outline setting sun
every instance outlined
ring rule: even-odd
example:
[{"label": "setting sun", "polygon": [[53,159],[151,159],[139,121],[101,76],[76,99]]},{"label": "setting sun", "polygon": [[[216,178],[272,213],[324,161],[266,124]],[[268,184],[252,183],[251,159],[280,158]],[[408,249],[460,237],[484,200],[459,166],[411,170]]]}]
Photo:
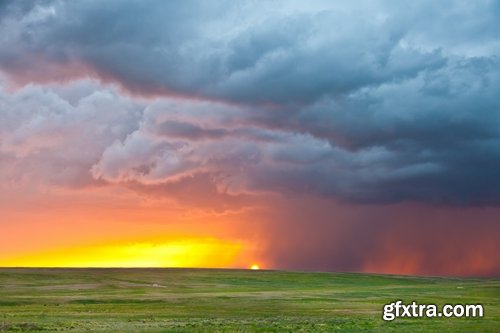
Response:
[{"label": "setting sun", "polygon": [[260,269],[259,265],[255,264],[251,265],[250,269],[253,270],[259,270]]}]

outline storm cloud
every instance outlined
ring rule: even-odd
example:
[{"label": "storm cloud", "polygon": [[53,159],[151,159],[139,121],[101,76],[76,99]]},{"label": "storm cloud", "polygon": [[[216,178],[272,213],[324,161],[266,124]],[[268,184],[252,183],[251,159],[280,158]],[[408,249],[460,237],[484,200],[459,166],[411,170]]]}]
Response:
[{"label": "storm cloud", "polygon": [[[474,4],[419,2],[407,7],[389,2],[346,4],[315,3],[308,7],[297,3],[281,3],[268,12],[253,2],[233,2],[213,4],[205,2],[121,1],[97,2],[41,1],[27,5],[21,1],[3,4],[0,65],[10,85],[81,79],[90,76],[108,83],[115,83],[134,94],[183,98],[232,108],[225,120],[237,119],[230,130],[213,121],[204,128],[200,122],[207,121],[217,112],[208,109],[201,119],[178,119],[166,110],[161,111],[163,119],[156,127],[122,134],[120,153],[116,142],[100,152],[103,161],[93,161],[105,169],[93,174],[116,179],[110,159],[117,158],[121,169],[128,168],[123,155],[140,156],[146,161],[139,180],[149,178],[165,182],[164,176],[209,164],[212,171],[237,155],[235,163],[248,169],[242,176],[249,190],[307,191],[357,202],[395,202],[410,200],[467,205],[497,205],[500,201],[500,101],[497,96],[500,85],[498,2],[482,1]],[[252,130],[273,139],[261,144],[250,134]],[[127,128],[140,128],[138,118],[135,123],[123,120]],[[226,153],[221,147],[227,143],[234,147]],[[151,130],[164,139],[143,134]]]}]

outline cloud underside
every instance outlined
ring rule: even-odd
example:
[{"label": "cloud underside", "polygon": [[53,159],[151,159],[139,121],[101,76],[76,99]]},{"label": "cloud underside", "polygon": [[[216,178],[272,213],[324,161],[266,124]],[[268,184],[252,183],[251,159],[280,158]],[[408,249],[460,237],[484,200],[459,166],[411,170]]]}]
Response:
[{"label": "cloud underside", "polygon": [[[499,8],[496,2],[482,1],[475,4],[419,2],[408,7],[392,3],[317,3],[307,6],[292,2],[280,4],[265,12],[250,2],[207,3],[150,1],[106,1],[37,1],[27,4],[11,1],[1,5],[0,68],[3,73],[1,91],[0,158],[3,174],[20,182],[30,179],[60,186],[79,187],[115,184],[155,196],[170,197],[195,205],[204,205],[222,210],[251,201],[260,193],[304,193],[359,203],[392,203],[412,201],[458,205],[498,205],[500,201],[500,109]],[[210,200],[202,198],[197,192],[209,193]]]}]

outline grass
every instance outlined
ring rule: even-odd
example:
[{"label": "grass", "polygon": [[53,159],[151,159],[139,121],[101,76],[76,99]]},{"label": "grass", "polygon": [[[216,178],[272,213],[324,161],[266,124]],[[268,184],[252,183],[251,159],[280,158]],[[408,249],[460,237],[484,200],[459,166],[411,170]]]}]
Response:
[{"label": "grass", "polygon": [[[500,325],[500,279],[469,279],[337,273],[315,273],[267,271],[189,269],[9,269],[0,269],[0,332],[23,331],[118,332],[498,332]],[[485,318],[398,318],[391,322],[381,320],[383,304],[397,301],[441,304],[448,303],[482,303],[485,309]]]}]

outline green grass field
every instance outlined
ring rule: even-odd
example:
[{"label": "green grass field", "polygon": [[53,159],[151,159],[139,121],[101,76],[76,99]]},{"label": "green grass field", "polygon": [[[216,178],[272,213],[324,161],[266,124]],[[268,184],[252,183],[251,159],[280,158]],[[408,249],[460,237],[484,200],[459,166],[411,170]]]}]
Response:
[{"label": "green grass field", "polygon": [[[500,279],[461,279],[337,273],[313,273],[269,271],[188,269],[0,269],[0,332],[21,331],[122,332],[387,332],[500,332]],[[383,304],[401,299],[405,302],[434,303],[441,305],[445,303],[482,303],[485,309],[485,318],[437,318],[431,319],[399,318],[391,322],[381,320]]]}]

